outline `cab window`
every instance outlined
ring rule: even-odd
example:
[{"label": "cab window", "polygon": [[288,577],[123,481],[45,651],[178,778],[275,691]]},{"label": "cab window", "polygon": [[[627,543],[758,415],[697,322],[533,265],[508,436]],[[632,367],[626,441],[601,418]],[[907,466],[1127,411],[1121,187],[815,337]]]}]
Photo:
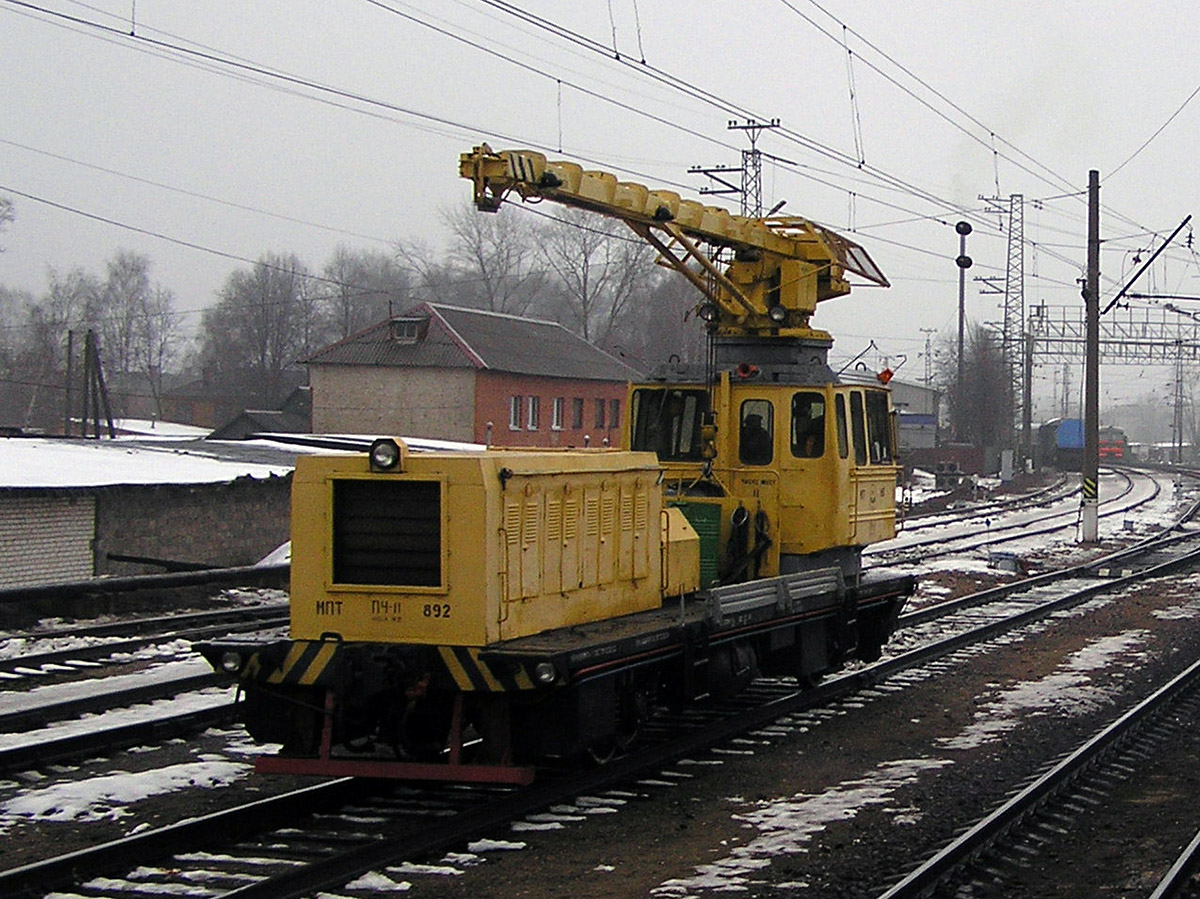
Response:
[{"label": "cab window", "polygon": [[708,396],[705,390],[655,389],[637,389],[633,395],[631,449],[655,452],[661,461],[702,461],[701,419],[708,407]]},{"label": "cab window", "polygon": [[836,421],[836,436],[839,456],[843,459],[848,458],[848,436],[846,403],[844,394],[839,393],[835,397]]},{"label": "cab window", "polygon": [[742,403],[740,412],[739,447],[738,453],[739,461],[744,464],[755,465],[769,465],[773,459],[773,408],[768,400],[747,400]]},{"label": "cab window", "polygon": [[799,458],[820,458],[825,452],[825,431],[826,405],[824,395],[814,392],[800,392],[793,395],[792,410],[791,451],[793,456]]},{"label": "cab window", "polygon": [[866,404],[870,454],[870,461],[874,464],[890,464],[893,460],[892,433],[887,394],[881,391],[867,391]]},{"label": "cab window", "polygon": [[861,391],[855,390],[850,393],[851,421],[855,464],[864,466],[867,462],[867,446],[863,399]]}]

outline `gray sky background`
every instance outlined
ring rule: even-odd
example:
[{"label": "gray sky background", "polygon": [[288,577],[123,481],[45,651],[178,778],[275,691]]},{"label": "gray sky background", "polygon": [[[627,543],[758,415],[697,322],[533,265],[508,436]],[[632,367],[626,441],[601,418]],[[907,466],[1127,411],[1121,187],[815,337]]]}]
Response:
[{"label": "gray sky background", "polygon": [[[737,163],[745,141],[727,122],[780,118],[783,128],[762,134],[758,147],[789,162],[764,165],[764,202],[852,233],[894,283],[821,305],[815,323],[835,334],[835,353],[847,359],[873,341],[914,381],[923,375],[924,328],[953,333],[957,311],[956,220],[971,220],[972,276],[1004,274],[1007,238],[979,196],[1025,196],[1027,303],[1077,304],[1085,256],[1087,172],[1095,167],[1101,176],[1104,293],[1110,297],[1132,272],[1134,252],[1161,242],[1195,207],[1200,71],[1194,3],[1062,2],[870,2],[859,0],[662,3],[646,0],[479,2],[371,0],[161,0],[0,2],[0,190],[14,199],[18,218],[0,238],[0,284],[41,293],[48,267],[95,271],[120,248],[149,255],[155,280],[176,292],[179,309],[193,312],[211,304],[229,272],[268,251],[293,252],[318,270],[339,244],[386,250],[396,239],[444,247],[443,211],[468,200],[469,184],[457,177],[457,155],[484,139],[496,148],[533,147],[647,184],[695,196],[706,183],[690,166]],[[1169,251],[1136,289],[1199,295],[1197,259],[1182,245]],[[1109,398],[1171,391],[1161,372],[1105,371]],[[981,296],[968,281],[968,315],[974,321],[1001,320],[1000,296]]]}]

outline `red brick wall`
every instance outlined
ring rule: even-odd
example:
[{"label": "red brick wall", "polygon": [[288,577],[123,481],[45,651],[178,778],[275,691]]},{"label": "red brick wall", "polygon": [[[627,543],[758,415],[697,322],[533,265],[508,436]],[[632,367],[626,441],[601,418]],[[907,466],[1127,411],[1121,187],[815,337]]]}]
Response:
[{"label": "red brick wall", "polygon": [[[487,442],[487,424],[491,421],[491,444],[498,446],[535,446],[552,447],[583,446],[588,437],[592,446],[601,446],[606,437],[613,446],[618,446],[626,414],[627,383],[623,382],[591,381],[534,377],[493,372],[479,372],[476,380],[475,441]],[[510,404],[513,396],[520,397],[520,426],[516,429],[510,428]],[[538,417],[536,428],[531,428],[529,421],[529,397],[537,397]],[[562,428],[552,427],[555,398],[562,399]],[[577,428],[573,419],[573,406],[576,399],[583,400],[582,426]],[[597,423],[597,401],[603,402],[603,426]],[[613,421],[612,411],[615,400],[618,420]]]}]

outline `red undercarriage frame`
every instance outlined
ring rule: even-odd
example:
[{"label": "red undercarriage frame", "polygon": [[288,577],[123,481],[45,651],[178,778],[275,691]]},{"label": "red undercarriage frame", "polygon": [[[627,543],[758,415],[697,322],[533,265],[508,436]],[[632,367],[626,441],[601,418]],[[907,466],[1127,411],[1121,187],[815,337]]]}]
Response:
[{"label": "red undercarriage frame", "polygon": [[257,759],[255,769],[257,773],[418,780],[525,785],[531,783],[535,774],[535,768],[501,764],[466,764],[462,763],[463,747],[463,698],[461,694],[455,697],[450,730],[448,761],[427,763],[338,757],[331,757],[334,700],[333,693],[327,693],[321,744],[318,757],[296,757],[264,756]]}]

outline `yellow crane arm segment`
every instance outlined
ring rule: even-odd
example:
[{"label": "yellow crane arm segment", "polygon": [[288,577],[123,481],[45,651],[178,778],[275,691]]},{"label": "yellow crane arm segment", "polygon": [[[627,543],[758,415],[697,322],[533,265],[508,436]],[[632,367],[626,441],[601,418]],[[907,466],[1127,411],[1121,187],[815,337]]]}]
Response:
[{"label": "yellow crane arm segment", "polygon": [[[652,190],[639,183],[619,181],[612,173],[587,170],[573,162],[548,160],[544,154],[530,150],[494,151],[485,143],[460,156],[460,174],[473,182],[475,206],[484,211],[497,211],[508,194],[514,191],[525,200],[547,200],[621,219],[658,249],[662,261],[681,272],[716,301],[721,313],[721,328],[729,333],[752,331],[780,332],[780,318],[805,331],[816,302],[848,294],[847,271],[881,287],[890,284],[861,245],[803,218],[790,216],[746,217],[684,198],[670,190]],[[716,261],[722,250],[732,251],[732,260],[722,256],[723,271]],[[771,317],[772,308],[788,309],[788,317]]]}]

